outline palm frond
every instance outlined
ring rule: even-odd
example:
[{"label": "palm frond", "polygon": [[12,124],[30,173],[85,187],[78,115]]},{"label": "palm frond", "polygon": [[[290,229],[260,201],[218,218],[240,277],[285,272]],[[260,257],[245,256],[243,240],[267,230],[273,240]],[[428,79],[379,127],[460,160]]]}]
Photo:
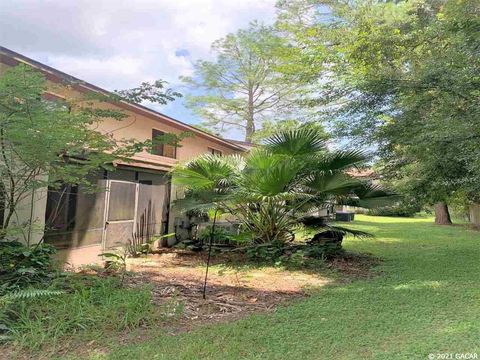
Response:
[{"label": "palm frond", "polygon": [[235,159],[238,160],[238,158],[230,157],[225,157],[208,154],[199,157],[191,161],[184,165],[180,165],[174,168],[172,182],[178,185],[184,185],[192,189],[212,189],[218,185],[224,185],[231,182],[232,177],[235,175],[236,169]]},{"label": "palm frond", "polygon": [[339,172],[334,173],[322,172],[317,172],[311,176],[306,185],[314,191],[321,193],[328,193],[334,195],[345,195],[351,193],[354,189],[359,187],[362,183],[357,179],[353,178],[343,173]]},{"label": "palm frond", "polygon": [[345,227],[338,226],[334,225],[326,224],[324,228],[328,230],[343,236],[350,235],[360,238],[369,238],[374,237],[374,235],[370,233]]},{"label": "palm frond", "polygon": [[245,190],[259,195],[268,196],[273,196],[280,193],[286,192],[290,189],[293,182],[298,173],[299,165],[294,162],[284,160],[283,161],[279,161],[268,167],[262,168],[246,168],[246,171],[242,174],[241,183]]},{"label": "palm frond", "polygon": [[195,210],[204,211],[208,211],[222,206],[222,203],[225,203],[231,200],[233,195],[229,194],[220,194],[216,192],[210,191],[204,191],[198,192],[191,193],[193,192],[187,192],[184,198],[177,199],[173,201],[173,207],[180,210],[181,212],[185,212]]},{"label": "palm frond", "polygon": [[348,169],[356,166],[367,160],[364,151],[352,150],[350,151],[336,151],[326,155],[322,155],[321,157],[316,159],[314,163],[309,166],[313,167],[316,171],[325,172],[333,172]]},{"label": "palm frond", "polygon": [[395,202],[402,198],[400,195],[389,191],[384,188],[379,184],[367,183],[363,183],[361,186],[357,187],[354,191],[356,198],[351,198],[345,201],[345,204],[367,208],[381,207],[391,205]]},{"label": "palm frond", "polygon": [[13,291],[15,292],[8,293],[0,298],[0,302],[7,302],[15,300],[27,299],[31,299],[41,297],[56,296],[64,294],[66,292],[59,290],[37,289],[22,289],[24,290]]},{"label": "palm frond", "polygon": [[266,147],[271,153],[292,156],[298,156],[311,154],[326,150],[325,134],[317,129],[309,127],[302,127],[297,129],[282,131],[272,136],[265,141]]}]

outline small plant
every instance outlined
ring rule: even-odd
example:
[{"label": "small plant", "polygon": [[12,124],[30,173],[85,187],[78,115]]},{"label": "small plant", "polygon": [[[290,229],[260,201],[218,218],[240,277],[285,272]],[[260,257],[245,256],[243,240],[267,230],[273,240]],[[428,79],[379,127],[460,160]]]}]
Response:
[{"label": "small plant", "polygon": [[40,244],[35,246],[29,247],[17,241],[0,241],[0,295],[13,291],[22,289],[28,286],[34,285],[39,283],[43,283],[50,279],[55,270],[52,263],[52,256],[56,251],[54,247],[46,244]]},{"label": "small plant", "polygon": [[274,263],[278,261],[280,257],[284,254],[283,245],[279,243],[277,244],[267,244],[260,246],[254,246],[247,248],[246,253],[247,258],[252,261],[263,263]]},{"label": "small plant", "polygon": [[174,294],[173,292],[171,299],[169,299],[163,304],[160,307],[162,315],[165,319],[172,318],[176,319],[180,317],[184,312],[185,308],[185,306],[183,302],[179,301],[178,297],[178,293],[176,289]]},{"label": "small plant", "polygon": [[50,296],[60,295],[64,293],[64,291],[60,290],[38,289],[32,288],[30,289],[26,289],[15,291],[8,293],[0,298],[0,304],[4,304],[15,300],[28,299]]},{"label": "small plant", "polygon": [[138,233],[134,233],[126,246],[126,250],[128,254],[128,256],[133,257],[138,257],[142,255],[148,255],[152,250],[152,246],[155,242],[165,238],[171,237],[175,236],[175,233],[171,233],[159,236],[154,236],[144,237]]},{"label": "small plant", "polygon": [[[214,244],[217,245],[221,244],[226,245],[230,244],[234,238],[232,234],[225,229],[217,226],[213,234]],[[203,244],[208,244],[212,235],[212,226],[207,226],[203,229],[202,229],[198,235],[198,240]]]},{"label": "small plant", "polygon": [[117,272],[120,274],[121,278],[120,282],[120,286],[123,286],[124,281],[126,273],[126,265],[127,267],[126,261],[129,254],[128,247],[127,245],[120,250],[116,250],[115,252],[105,252],[98,255],[106,258],[105,266],[106,270]]}]

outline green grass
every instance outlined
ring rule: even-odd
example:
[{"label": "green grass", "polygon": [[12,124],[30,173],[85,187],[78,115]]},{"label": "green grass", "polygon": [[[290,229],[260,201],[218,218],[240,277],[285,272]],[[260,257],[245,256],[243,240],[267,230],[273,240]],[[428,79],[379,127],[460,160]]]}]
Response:
[{"label": "green grass", "polygon": [[310,298],[280,309],[272,314],[257,315],[232,323],[206,326],[191,332],[178,335],[164,335],[147,342],[113,349],[107,354],[97,354],[96,358],[121,359],[389,359],[426,359],[429,353],[451,353],[480,352],[480,233],[457,227],[434,226],[428,218],[410,219],[358,216],[354,228],[375,233],[376,239],[360,240],[348,239],[344,246],[350,251],[370,253],[385,260],[376,270],[381,273],[373,279],[329,286],[314,293]]},{"label": "green grass", "polygon": [[151,302],[151,293],[149,288],[129,289],[119,287],[119,280],[115,278],[99,278],[92,276],[71,275],[66,278],[58,278],[50,288],[66,290],[63,294],[46,297],[38,297],[14,300],[4,304],[0,304],[0,324],[9,329],[7,335],[13,348],[25,352],[32,352],[32,356],[36,357],[46,352],[53,353],[59,349],[67,347],[70,342],[81,342],[85,343],[93,340],[103,342],[109,335],[152,323],[159,319],[159,310]]}]

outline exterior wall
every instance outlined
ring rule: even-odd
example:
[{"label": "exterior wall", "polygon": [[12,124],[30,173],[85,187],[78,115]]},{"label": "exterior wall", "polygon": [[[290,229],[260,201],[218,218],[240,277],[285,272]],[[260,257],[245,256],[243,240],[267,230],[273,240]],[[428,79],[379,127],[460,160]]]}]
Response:
[{"label": "exterior wall", "polygon": [[67,264],[75,267],[86,264],[98,264],[102,263],[102,257],[98,255],[103,252],[102,245],[92,245],[89,246],[72,249],[59,250],[56,255],[56,259],[62,264]]},{"label": "exterior wall", "polygon": [[[31,245],[39,243],[43,239],[43,235],[45,223],[45,214],[47,198],[47,193],[46,188],[42,188],[23,194],[16,207],[16,211],[10,220],[9,224],[9,228],[13,230],[7,237],[8,239],[20,241]],[[5,211],[4,217],[7,217],[7,211]]]},{"label": "exterior wall", "polygon": [[[121,110],[128,116],[121,121],[106,118],[97,124],[95,124],[95,128],[101,133],[110,135],[119,141],[127,139],[134,139],[138,141],[150,140],[152,135],[152,129],[156,129],[166,133],[180,134],[188,131],[170,124],[159,116],[151,116],[125,109],[121,105],[105,103],[98,103],[96,107],[107,109]],[[209,147],[220,151],[224,154],[229,154],[241,152],[243,151],[207,138],[202,134],[192,132],[194,136],[183,139],[180,145],[177,149],[176,159],[152,154],[146,151],[137,154],[132,157],[132,160],[143,162],[166,167],[171,167],[179,161],[187,161],[201,154],[209,152]],[[83,95],[81,92],[63,87],[50,82],[49,87],[50,93],[61,98],[72,99],[81,103]]]}]

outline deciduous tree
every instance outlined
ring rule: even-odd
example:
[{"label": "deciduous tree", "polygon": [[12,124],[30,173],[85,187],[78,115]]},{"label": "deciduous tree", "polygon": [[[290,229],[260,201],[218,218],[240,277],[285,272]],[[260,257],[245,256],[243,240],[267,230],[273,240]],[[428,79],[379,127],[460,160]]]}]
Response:
[{"label": "deciduous tree", "polygon": [[[443,204],[458,191],[467,192],[471,201],[477,201],[479,194],[479,149],[477,145],[480,134],[480,82],[479,78],[480,62],[478,41],[480,34],[480,4],[474,0],[429,0],[388,2],[372,1],[282,1],[280,25],[297,43],[297,69],[319,84],[317,102],[327,106],[338,134],[374,147],[388,170],[385,175],[391,174],[394,168],[397,176],[408,177],[412,185],[421,184],[416,190],[429,203],[439,202],[435,209],[448,209]],[[448,216],[437,216],[448,223]],[[415,172],[410,169],[413,164]]]}]

